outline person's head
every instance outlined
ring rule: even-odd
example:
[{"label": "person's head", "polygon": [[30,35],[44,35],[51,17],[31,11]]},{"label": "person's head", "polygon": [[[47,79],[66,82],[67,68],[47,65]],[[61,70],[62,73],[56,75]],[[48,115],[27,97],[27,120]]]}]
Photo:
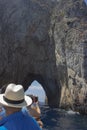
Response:
[{"label": "person's head", "polygon": [[32,99],[32,103],[37,102],[38,102],[38,96],[30,95],[26,95],[28,96]]},{"label": "person's head", "polygon": [[34,96],[34,102],[38,102],[38,96]]},{"label": "person's head", "polygon": [[22,85],[18,85],[11,83],[9,84],[8,84],[6,88],[5,93],[1,94],[0,95],[0,104],[3,105],[6,109],[6,110],[10,109],[8,110],[16,111],[20,110],[22,107],[31,105],[32,101],[30,97],[25,95],[24,92],[23,86]]}]

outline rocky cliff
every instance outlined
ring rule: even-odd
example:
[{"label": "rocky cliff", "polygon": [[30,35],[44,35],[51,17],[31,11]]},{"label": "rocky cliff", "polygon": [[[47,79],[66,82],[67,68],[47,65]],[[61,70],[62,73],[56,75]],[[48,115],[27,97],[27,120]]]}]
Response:
[{"label": "rocky cliff", "polygon": [[49,105],[54,106],[59,106],[65,108],[71,108],[77,111],[84,112],[86,113],[85,106],[86,106],[87,84],[86,85],[87,79],[87,39],[86,40],[87,32],[87,26],[86,22],[87,18],[87,7],[83,0],[14,0],[1,0],[0,3],[0,80],[1,88],[5,84],[10,82],[21,83],[26,90],[30,84],[35,80],[42,84],[48,98]]},{"label": "rocky cliff", "polygon": [[[55,2],[51,2],[50,0],[14,0],[1,0],[0,3],[0,82],[1,86],[10,82],[21,83],[24,87],[26,90],[30,84],[35,80],[42,84],[46,93],[48,98],[49,104],[52,104],[58,107],[60,95],[59,86],[59,82],[57,74],[56,60],[55,53],[55,47],[54,40],[53,36],[49,36],[49,32],[51,24],[51,17],[53,9],[55,5]],[[57,103],[55,99],[55,97],[57,99]]]},{"label": "rocky cliff", "polygon": [[[71,108],[77,111],[80,111],[80,113],[86,113],[87,100],[86,96],[87,96],[87,56],[87,37],[86,39],[87,33],[87,26],[86,22],[87,18],[87,7],[83,0],[72,0],[68,1],[62,0],[59,4],[55,9],[56,14],[55,15],[55,16],[53,15],[56,22],[55,23],[55,34],[54,38],[55,40],[55,44],[56,48],[55,49],[57,53],[56,54],[56,60],[58,64],[58,66],[62,67],[63,64],[66,68],[66,75],[64,73],[64,77],[66,76],[66,78],[65,82],[62,82],[61,103],[61,107],[65,107],[67,108],[71,103]],[[60,62],[59,59],[57,56],[57,54],[60,58]],[[63,77],[63,74],[60,72],[59,76],[60,75],[62,74]],[[62,77],[58,76],[60,77],[60,80],[62,80]],[[63,68],[59,69],[62,70],[62,69]],[[56,11],[59,10],[58,12]],[[65,83],[66,81],[66,85]]]}]

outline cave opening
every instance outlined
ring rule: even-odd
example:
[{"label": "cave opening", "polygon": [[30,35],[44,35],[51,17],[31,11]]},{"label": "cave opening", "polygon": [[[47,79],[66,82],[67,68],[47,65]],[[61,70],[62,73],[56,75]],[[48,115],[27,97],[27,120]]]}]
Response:
[{"label": "cave opening", "polygon": [[30,95],[38,96],[38,100],[40,104],[47,104],[47,98],[46,93],[42,85],[36,80],[34,80],[29,86],[27,90],[26,89],[25,94]]}]

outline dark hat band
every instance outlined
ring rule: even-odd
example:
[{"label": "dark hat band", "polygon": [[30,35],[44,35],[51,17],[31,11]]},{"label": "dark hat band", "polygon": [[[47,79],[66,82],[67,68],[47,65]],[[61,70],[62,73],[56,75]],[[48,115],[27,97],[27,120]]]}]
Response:
[{"label": "dark hat band", "polygon": [[3,97],[4,101],[8,102],[6,103],[15,104],[19,104],[24,102],[24,99],[20,100],[17,101],[8,99],[4,96]]}]

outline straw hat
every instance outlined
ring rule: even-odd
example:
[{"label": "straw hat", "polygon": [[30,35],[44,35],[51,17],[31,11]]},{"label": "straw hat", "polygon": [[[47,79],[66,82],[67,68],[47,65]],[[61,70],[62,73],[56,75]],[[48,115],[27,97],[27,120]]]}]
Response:
[{"label": "straw hat", "polygon": [[22,108],[24,106],[28,106],[32,104],[32,100],[28,95],[27,97],[24,93],[24,90],[22,85],[18,85],[11,83],[9,85],[8,84],[4,94],[0,94],[0,104],[4,105],[5,106],[13,107],[18,108]]}]

